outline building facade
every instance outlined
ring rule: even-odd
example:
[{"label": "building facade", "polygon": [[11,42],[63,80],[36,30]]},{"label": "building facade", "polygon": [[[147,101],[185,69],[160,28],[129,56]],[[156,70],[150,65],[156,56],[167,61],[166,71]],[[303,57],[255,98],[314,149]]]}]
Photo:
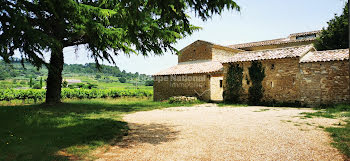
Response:
[{"label": "building facade", "polygon": [[349,49],[334,50],[326,51],[317,51],[312,45],[319,31],[308,32],[291,34],[285,38],[227,46],[223,46],[199,40],[182,49],[178,57],[178,65],[159,72],[153,75],[155,81],[154,86],[154,100],[165,100],[172,96],[195,96],[206,101],[222,101],[226,83],[228,67],[232,64],[238,64],[243,68],[242,91],[242,100],[247,101],[249,95],[248,90],[250,86],[248,69],[253,61],[260,61],[265,71],[265,77],[262,83],[264,91],[262,101],[267,102],[300,103],[304,105],[314,105],[336,103],[345,103],[350,101],[349,72]]}]

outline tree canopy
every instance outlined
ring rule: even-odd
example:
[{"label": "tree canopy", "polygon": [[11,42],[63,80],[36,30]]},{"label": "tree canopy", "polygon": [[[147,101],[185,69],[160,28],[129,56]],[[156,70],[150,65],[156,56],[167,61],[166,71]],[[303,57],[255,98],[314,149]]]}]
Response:
[{"label": "tree canopy", "polygon": [[340,16],[336,15],[333,19],[328,22],[327,21],[328,26],[327,28],[323,28],[320,35],[316,40],[314,44],[315,48],[318,50],[323,50],[342,49],[349,48],[349,15],[348,2],[347,2],[343,10],[343,12]]},{"label": "tree canopy", "polygon": [[145,55],[150,53],[161,54],[168,50],[175,51],[173,44],[178,40],[198,29],[189,22],[190,17],[185,13],[192,9],[202,20],[207,20],[213,14],[220,14],[224,8],[231,9],[240,9],[233,0],[215,0],[211,1],[203,0],[186,0],[182,1],[168,0],[87,0],[8,0],[0,2],[1,27],[0,44],[0,50],[1,56],[6,60],[15,53],[13,52],[17,49],[29,60],[36,66],[46,64],[42,58],[43,51],[51,52],[65,47],[86,44],[91,56],[98,63],[102,60],[113,62],[110,51],[117,55],[120,50],[127,54],[132,53],[139,53]]},{"label": "tree canopy", "polygon": [[[89,52],[89,56],[93,58],[98,66],[104,60],[114,64],[113,56],[121,52],[128,54],[132,53],[145,55],[154,54],[162,54],[167,51],[175,52],[177,50],[173,46],[179,39],[191,34],[200,28],[190,24],[190,17],[185,13],[193,12],[204,21],[210,18],[214,14],[221,14],[224,9],[239,10],[239,6],[233,0],[183,0],[179,1],[175,0],[7,0],[0,2],[0,55],[5,61],[9,62],[9,58],[14,55],[15,50],[19,50],[22,56],[34,65],[38,67],[45,65],[48,69],[47,89],[46,102],[51,103],[60,102],[60,98],[62,78],[62,73],[64,61],[63,54],[63,48],[70,46],[77,46],[84,43]],[[43,58],[44,52],[50,52],[50,62],[45,62]]]}]

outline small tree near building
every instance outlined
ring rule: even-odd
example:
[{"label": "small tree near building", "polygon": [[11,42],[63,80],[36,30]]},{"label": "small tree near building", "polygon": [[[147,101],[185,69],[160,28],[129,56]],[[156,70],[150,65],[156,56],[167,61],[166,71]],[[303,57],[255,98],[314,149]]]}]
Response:
[{"label": "small tree near building", "polygon": [[124,77],[120,77],[122,78],[119,78],[119,82],[122,83],[126,83],[126,79]]}]

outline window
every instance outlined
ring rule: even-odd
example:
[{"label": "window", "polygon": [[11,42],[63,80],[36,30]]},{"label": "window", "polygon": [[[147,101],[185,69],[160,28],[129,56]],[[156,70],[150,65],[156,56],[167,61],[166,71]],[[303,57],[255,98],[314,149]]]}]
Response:
[{"label": "window", "polygon": [[272,71],[275,67],[275,65],[273,64],[271,64],[271,69]]},{"label": "window", "polygon": [[223,86],[223,80],[220,80],[220,88],[224,87]]}]

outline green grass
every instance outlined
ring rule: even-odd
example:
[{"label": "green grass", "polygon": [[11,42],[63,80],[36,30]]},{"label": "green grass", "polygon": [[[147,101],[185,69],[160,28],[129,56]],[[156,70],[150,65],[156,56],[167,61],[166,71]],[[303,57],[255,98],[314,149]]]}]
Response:
[{"label": "green grass", "polygon": [[260,112],[269,111],[271,109],[259,109],[261,110],[252,111],[255,112]]},{"label": "green grass", "polygon": [[334,141],[334,142],[331,144],[337,148],[344,154],[349,158],[350,158],[350,120],[348,120],[346,125],[345,125],[341,127],[331,127],[325,128],[326,131],[330,133]]},{"label": "green grass", "polygon": [[221,102],[221,103],[216,104],[220,107],[224,107],[228,106],[233,107],[248,107],[248,105],[246,104],[234,104]]},{"label": "green grass", "polygon": [[[89,153],[96,148],[114,143],[120,141],[122,137],[128,133],[128,126],[126,122],[122,121],[122,115],[128,113],[132,112],[150,110],[174,106],[182,106],[185,104],[170,104],[166,102],[154,102],[149,98],[120,98],[118,99],[67,100],[61,104],[53,106],[38,105],[16,105],[0,106],[0,153],[1,151],[0,160],[33,160],[37,161],[44,160],[69,160],[70,155],[80,158],[88,158],[92,159]],[[58,155],[58,152],[62,152],[68,155]]]},{"label": "green grass", "polygon": [[318,111],[316,112],[304,112],[300,113],[304,116],[301,116],[307,118],[320,117],[331,118],[335,118],[334,114],[328,111]]},{"label": "green grass", "polygon": [[327,127],[319,126],[319,128],[321,128],[330,133],[334,141],[332,145],[337,148],[344,154],[345,154],[347,158],[350,158],[350,104],[340,104],[342,105],[328,106],[324,106],[321,108],[314,108],[320,111],[318,111],[313,113],[301,113],[305,115],[303,117],[309,118],[316,117],[334,118],[345,117],[346,121],[345,125],[341,125],[338,127]]}]

